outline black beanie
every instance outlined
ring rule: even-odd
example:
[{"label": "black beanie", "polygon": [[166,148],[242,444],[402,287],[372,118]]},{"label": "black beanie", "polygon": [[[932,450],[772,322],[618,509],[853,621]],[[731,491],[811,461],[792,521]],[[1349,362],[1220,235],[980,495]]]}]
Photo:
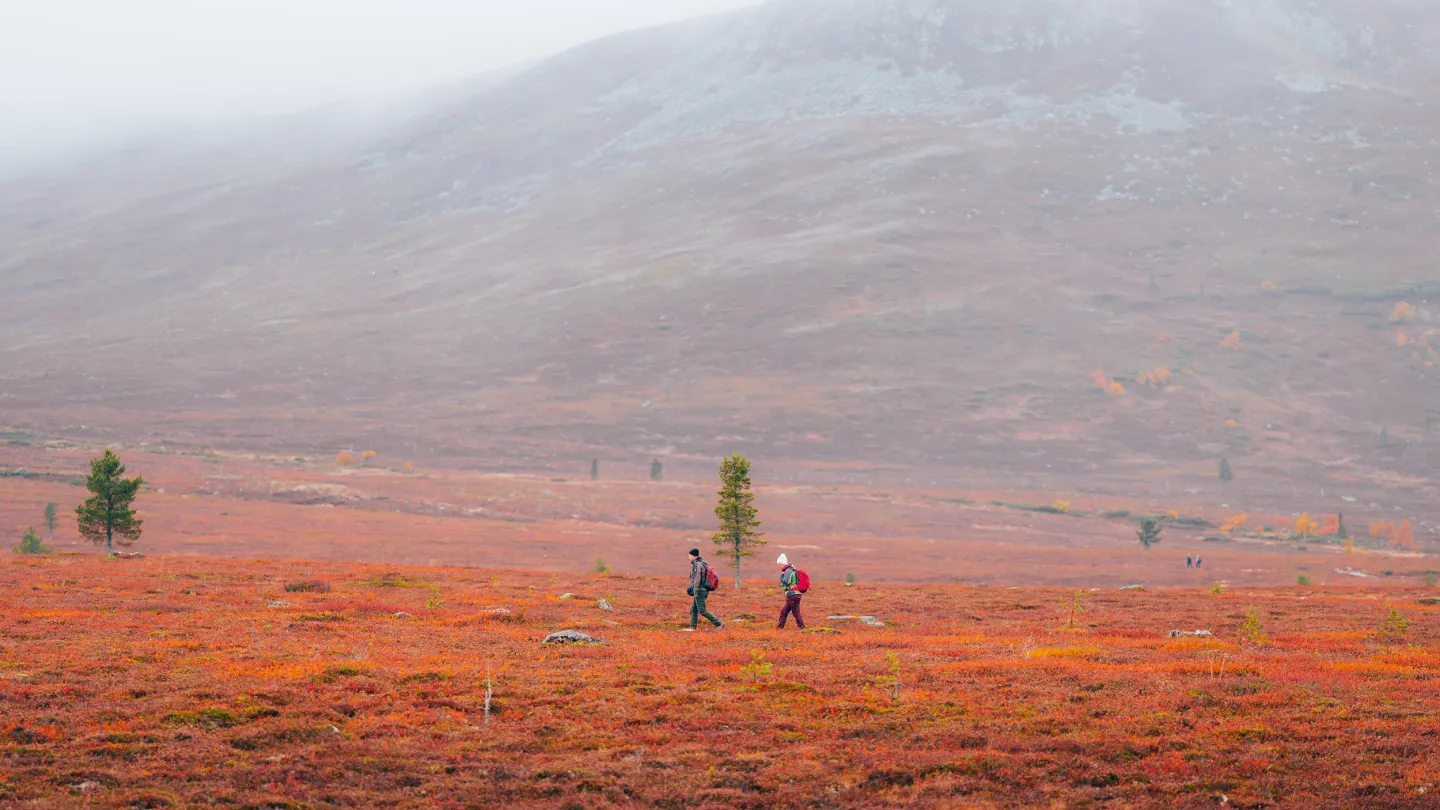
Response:
[{"label": "black beanie", "polygon": [[697,548],[692,548],[689,553],[691,557],[700,557],[700,550]]}]

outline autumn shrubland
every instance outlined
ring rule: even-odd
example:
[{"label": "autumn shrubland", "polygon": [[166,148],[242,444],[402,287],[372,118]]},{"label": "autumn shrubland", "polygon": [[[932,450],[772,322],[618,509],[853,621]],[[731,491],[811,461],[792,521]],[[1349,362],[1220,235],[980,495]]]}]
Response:
[{"label": "autumn shrubland", "polygon": [[[156,557],[118,562],[82,555],[17,556],[0,569],[0,804],[55,807],[878,807],[1149,806],[1433,807],[1440,779],[1437,613],[1423,588],[1367,587],[1116,590],[855,584],[819,580],[805,602],[809,632],[777,632],[769,620],[781,602],[769,579],[717,592],[710,602],[731,628],[683,633],[688,605],[679,577],[568,574],[327,562]],[[560,628],[590,633],[605,646],[545,647],[542,638]],[[874,615],[884,627],[825,617]],[[1170,638],[1167,631],[1199,629],[1212,637]]]}]

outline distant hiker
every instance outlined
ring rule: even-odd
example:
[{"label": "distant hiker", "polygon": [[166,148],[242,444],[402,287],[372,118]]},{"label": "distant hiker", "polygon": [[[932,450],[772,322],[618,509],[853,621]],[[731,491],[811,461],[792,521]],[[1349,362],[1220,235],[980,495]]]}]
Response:
[{"label": "distant hiker", "polygon": [[1195,560],[1195,568],[1200,569],[1202,566],[1202,560],[1198,555]]},{"label": "distant hiker", "polygon": [[1187,555],[1187,569],[1194,567],[1194,559],[1193,555]]},{"label": "distant hiker", "polygon": [[704,616],[716,627],[724,627],[723,623],[706,608],[708,594],[718,583],[718,576],[710,568],[708,564],[701,556],[699,549],[691,549],[689,553],[691,562],[691,569],[687,594],[693,597],[690,613],[691,629],[697,629],[699,616]]},{"label": "distant hiker", "polygon": [[781,570],[780,582],[786,596],[786,602],[779,616],[777,628],[784,629],[789,615],[793,614],[798,628],[804,631],[805,623],[801,614],[801,597],[809,589],[809,579],[806,574],[790,565],[786,554],[781,554],[776,561]]}]

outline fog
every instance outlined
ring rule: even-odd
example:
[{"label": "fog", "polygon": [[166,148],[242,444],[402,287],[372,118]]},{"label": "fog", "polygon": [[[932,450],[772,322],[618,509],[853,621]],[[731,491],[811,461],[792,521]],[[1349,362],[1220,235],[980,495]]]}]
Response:
[{"label": "fog", "polygon": [[754,5],[754,0],[495,0],[131,0],[52,0],[44,3],[8,4],[0,35],[0,167],[48,158],[145,130],[294,111],[340,99],[390,96],[533,59],[615,32]]}]

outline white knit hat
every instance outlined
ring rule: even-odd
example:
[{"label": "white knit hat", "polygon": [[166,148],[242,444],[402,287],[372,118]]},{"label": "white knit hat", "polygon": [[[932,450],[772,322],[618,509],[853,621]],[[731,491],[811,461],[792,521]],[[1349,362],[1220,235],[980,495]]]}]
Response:
[{"label": "white knit hat", "polygon": [[777,560],[777,564],[782,565],[788,565],[788,559],[786,554],[783,553],[779,555]]}]

